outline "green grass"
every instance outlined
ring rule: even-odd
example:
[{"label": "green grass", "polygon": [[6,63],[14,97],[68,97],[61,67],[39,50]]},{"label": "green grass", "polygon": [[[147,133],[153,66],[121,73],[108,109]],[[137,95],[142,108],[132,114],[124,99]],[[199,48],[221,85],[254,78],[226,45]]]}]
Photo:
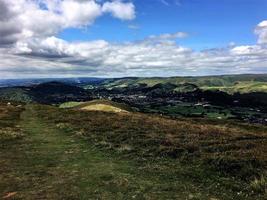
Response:
[{"label": "green grass", "polygon": [[67,102],[60,104],[60,106],[58,107],[63,108],[71,108],[75,107],[84,103],[85,102]]},{"label": "green grass", "polygon": [[[3,105],[1,110],[8,110],[5,115],[0,116],[1,128],[19,126],[24,136],[7,141],[0,139],[0,193],[1,197],[11,194],[13,199],[204,199],[265,199],[265,174],[258,177],[254,176],[246,180],[239,174],[234,175],[225,171],[241,164],[244,160],[249,166],[250,152],[258,159],[265,160],[265,139],[259,138],[254,140],[255,134],[264,136],[266,130],[261,127],[233,124],[211,124],[207,121],[175,121],[159,117],[134,113],[130,115],[98,112],[85,112],[40,105],[27,105],[24,109],[15,107],[9,108]],[[202,165],[199,159],[203,155],[212,166],[215,160],[220,163],[221,171],[206,165]],[[252,145],[246,152],[242,150],[245,144]],[[251,166],[256,175],[259,168]],[[220,152],[221,159],[217,160],[216,155]],[[180,158],[179,149],[184,150]],[[258,145],[256,150],[253,144]],[[207,146],[209,151],[204,150]]]},{"label": "green grass", "polygon": [[[149,163],[156,161],[160,163],[167,159],[162,167],[166,169],[164,173],[174,165],[181,168],[186,169],[191,165],[190,173],[186,170],[181,173],[187,171],[186,176],[195,177],[209,183],[229,178],[232,180],[227,183],[227,188],[234,188],[245,195],[251,196],[254,192],[250,188],[250,183],[256,177],[264,175],[266,159],[266,150],[265,146],[266,142],[265,135],[267,129],[262,126],[256,126],[221,120],[217,121],[203,120],[199,119],[195,121],[182,119],[177,120],[170,120],[154,116],[132,113],[129,115],[110,114],[99,112],[93,112],[87,113],[68,110],[62,110],[58,112],[51,107],[44,110],[40,109],[39,114],[43,117],[47,118],[64,130],[69,129],[88,140],[94,146],[105,151],[117,152],[129,159],[134,160],[139,163],[145,160]],[[215,175],[216,179],[208,178]],[[49,113],[54,113],[51,117]],[[223,180],[222,185],[226,184]],[[224,190],[223,187],[218,190]],[[209,176],[203,172],[207,172]]]},{"label": "green grass", "polygon": [[[196,182],[196,186],[181,173],[177,179],[169,179],[169,174],[175,173],[177,167],[167,172],[159,163],[144,163],[140,166],[136,163],[126,159],[122,159],[119,155],[102,152],[95,148],[90,146],[87,142],[67,132],[61,131],[51,124],[45,122],[36,116],[36,110],[32,107],[28,106],[27,111],[22,114],[22,126],[26,133],[25,138],[9,144],[5,144],[1,149],[1,172],[0,193],[3,197],[9,194],[14,194],[13,198],[18,199],[151,199],[179,198],[184,199],[190,196],[200,197],[204,199],[215,196],[210,194],[202,193]],[[182,169],[182,173],[187,173],[186,169]],[[190,189],[189,193],[184,189]],[[11,145],[17,148],[10,148]]]},{"label": "green grass", "polygon": [[115,112],[132,112],[133,110],[131,107],[125,104],[113,102],[108,100],[92,100],[94,101],[82,102],[68,102],[64,103],[59,106],[61,108],[72,108],[80,110],[94,111],[98,111]]}]

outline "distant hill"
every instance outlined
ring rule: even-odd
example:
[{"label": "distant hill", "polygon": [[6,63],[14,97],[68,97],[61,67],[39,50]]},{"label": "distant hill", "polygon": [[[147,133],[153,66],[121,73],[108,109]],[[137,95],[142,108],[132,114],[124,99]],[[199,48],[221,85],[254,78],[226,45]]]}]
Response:
[{"label": "distant hill", "polygon": [[85,77],[79,77],[77,78],[47,78],[29,79],[0,79],[0,88],[3,87],[25,86],[29,86],[36,85],[49,82],[59,82],[67,84],[77,85],[90,84],[98,84],[104,81],[106,79],[101,78]]},{"label": "distant hill", "polygon": [[[59,82],[66,84],[71,85],[82,87],[86,89],[91,89],[95,87],[103,87],[109,89],[113,89],[115,88],[120,89],[124,88],[149,87],[153,87],[158,84],[171,84],[176,85],[175,91],[183,92],[187,92],[191,90],[195,90],[197,88],[190,88],[188,84],[192,84],[200,89],[207,90],[217,90],[229,93],[230,94],[236,93],[267,92],[267,74],[243,74],[239,75],[232,75],[210,76],[188,77],[155,77],[147,78],[135,77],[113,78],[100,78],[82,77],[72,78],[30,79],[4,79],[0,80],[0,87],[11,87],[24,86],[28,87],[54,81]],[[187,84],[185,88],[184,86]]]},{"label": "distant hill", "polygon": [[[165,78],[161,77],[145,78],[138,78],[134,77],[113,79],[108,79],[99,84],[100,85],[106,88],[112,89],[115,88],[120,88],[135,87],[139,85],[149,87],[153,87],[159,84],[169,84],[176,85],[177,89],[176,90],[180,91],[179,87],[180,88],[185,84],[192,84],[200,89],[207,90],[217,90],[229,93],[231,94],[239,92],[240,93],[263,92],[267,92],[267,74],[263,74],[257,75],[248,74],[246,75],[232,75],[212,76],[190,77],[169,77]],[[181,91],[187,91],[187,89],[183,90],[183,88]]]},{"label": "distant hill", "polygon": [[[236,101],[236,97],[241,100],[242,105],[250,105],[251,103],[260,102],[265,105],[267,92],[267,77],[266,73],[261,75],[234,75],[214,76],[192,77],[174,77],[164,78],[160,77],[148,78],[128,77],[124,78],[104,79],[91,78],[61,79],[65,82],[54,81],[46,82],[38,84],[34,84],[27,86],[0,87],[0,99],[24,102],[35,102],[47,104],[59,104],[65,102],[76,101],[74,102],[89,101],[93,99],[98,99],[103,97],[107,100],[111,93],[119,100],[121,94],[128,96],[137,96],[142,97],[146,96],[150,98],[167,97],[176,96],[182,93],[193,93],[191,98],[205,99],[209,101],[221,104],[225,102],[230,105],[232,101]],[[223,92],[230,95],[227,95],[217,92]],[[18,79],[16,83],[22,84]],[[249,94],[252,94],[253,99],[250,98]],[[42,81],[51,79],[41,79]],[[241,96],[239,94],[248,94]],[[257,96],[257,100],[253,97]]]},{"label": "distant hill", "polygon": [[164,93],[179,92],[177,93],[193,92],[197,90],[199,88],[196,85],[188,83],[175,84],[167,82],[168,83],[159,83],[151,87],[150,90],[151,90],[150,93],[154,93],[155,94],[160,93],[158,94]]},{"label": "distant hill", "polygon": [[79,87],[59,82],[50,82],[46,83],[42,83],[42,84],[25,87],[12,87],[0,88],[0,99],[18,101],[27,103],[31,102],[35,102],[47,104],[56,104],[68,101],[82,101],[91,100],[90,93],[84,89]]},{"label": "distant hill", "polygon": [[33,97],[30,93],[28,88],[22,87],[8,87],[6,88],[0,88],[0,99],[3,100],[12,101],[16,101],[20,102],[29,103],[34,101]]}]

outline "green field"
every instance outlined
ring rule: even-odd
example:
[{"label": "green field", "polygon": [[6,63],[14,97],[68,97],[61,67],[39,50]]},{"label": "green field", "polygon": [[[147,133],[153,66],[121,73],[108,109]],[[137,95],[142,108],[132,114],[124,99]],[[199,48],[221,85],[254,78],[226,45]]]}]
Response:
[{"label": "green field", "polygon": [[84,103],[85,102],[67,102],[60,104],[59,107],[62,108],[72,108],[80,105]]}]

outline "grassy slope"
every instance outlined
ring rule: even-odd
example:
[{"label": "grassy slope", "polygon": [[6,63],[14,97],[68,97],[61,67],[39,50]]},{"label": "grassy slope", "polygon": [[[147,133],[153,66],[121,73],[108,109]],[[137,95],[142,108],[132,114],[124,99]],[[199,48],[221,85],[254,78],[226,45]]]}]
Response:
[{"label": "grassy slope", "polygon": [[[237,190],[242,190],[241,194],[245,195],[247,191],[250,195],[259,190],[264,190],[264,184],[256,184],[258,189],[252,189],[250,183],[255,183],[254,178],[265,176],[266,159],[266,128],[261,126],[256,126],[226,122],[221,122],[198,120],[199,121],[186,120],[176,121],[148,115],[131,113],[130,115],[95,112],[86,113],[69,110],[55,110],[51,107],[44,110],[40,109],[40,113],[43,117],[47,117],[54,123],[64,130],[70,129],[88,140],[93,145],[105,151],[117,152],[122,155],[143,165],[144,159],[153,169],[153,163],[156,161],[158,169],[162,168],[161,172],[166,174],[168,170],[177,172],[177,178],[183,174],[189,177],[194,177],[192,181],[201,180],[199,184],[211,184],[218,182],[220,189],[214,192],[221,192],[227,188],[234,191],[229,191],[233,196]],[[190,172],[185,170],[180,171],[182,162],[182,169],[186,169],[191,166]],[[171,173],[166,178],[168,179],[176,175]],[[53,113],[53,116],[49,116],[49,113]],[[163,166],[158,164],[164,162]]]},{"label": "grassy slope", "polygon": [[113,102],[114,101],[104,100],[92,100],[94,101],[82,102],[68,102],[64,103],[59,106],[61,108],[73,108],[79,110],[97,111],[116,112],[130,112],[134,110],[129,106],[125,104]]},{"label": "grassy slope", "polygon": [[[169,174],[173,174],[178,169],[167,171],[156,163],[151,163],[146,166],[140,166],[130,160],[121,158],[119,155],[101,152],[76,136],[62,131],[58,129],[52,124],[37,117],[38,108],[27,106],[27,110],[21,115],[22,121],[20,122],[25,133],[25,138],[18,140],[13,140],[8,143],[4,143],[1,139],[1,149],[0,194],[3,197],[10,195],[12,199],[152,199],[167,199],[165,198],[185,199],[189,197],[195,197],[203,199],[216,196],[202,191],[199,187],[199,183],[193,183],[181,174],[179,179],[169,179]],[[183,168],[180,172],[187,172]],[[154,169],[149,166],[153,164]]]},{"label": "grassy slope", "polygon": [[[122,196],[125,189],[132,187],[128,185],[128,179],[132,179],[131,174],[124,173],[130,171],[134,167],[127,161],[122,161],[113,157],[108,156],[90,147],[83,141],[75,137],[66,134],[36,117],[36,111],[31,107],[27,107],[27,111],[22,114],[22,123],[26,136],[23,140],[15,141],[1,146],[1,167],[3,167],[0,176],[0,194],[4,196],[13,192],[17,192],[14,196],[19,199],[86,199],[89,197],[93,199],[101,198],[108,199]],[[16,148],[9,148],[16,145]],[[138,185],[133,184],[136,188]]]},{"label": "grassy slope", "polygon": [[[262,195],[254,195],[248,182],[233,176],[223,175],[211,169],[203,167],[200,163],[190,164],[177,158],[171,158],[176,154],[171,154],[178,144],[180,148],[190,150],[193,157],[197,160],[198,156],[194,153],[194,149],[189,140],[196,142],[205,136],[206,147],[216,151],[213,156],[220,151],[222,156],[231,155],[232,161],[240,161],[249,158],[251,152],[258,159],[264,160],[266,154],[264,146],[265,142],[263,138],[252,138],[254,132],[265,136],[265,131],[258,127],[244,125],[239,127],[239,131],[249,130],[241,134],[229,125],[212,125],[204,126],[200,121],[191,127],[189,121],[176,122],[162,118],[136,114],[128,116],[109,113],[93,112],[82,112],[58,109],[46,106],[29,105],[19,118],[22,109],[13,108],[6,113],[5,118],[1,117],[1,130],[8,126],[15,127],[19,124],[24,137],[14,138],[8,142],[1,138],[0,161],[1,165],[0,174],[0,195],[13,194],[15,199],[210,199],[214,198],[221,199],[265,199]],[[264,145],[256,149],[260,152],[254,152],[253,144]],[[249,145],[247,152],[241,151],[245,144]],[[191,157],[189,152],[183,154],[184,159]],[[203,143],[195,143],[199,146]],[[11,120],[12,123],[5,123]],[[239,153],[243,156],[242,160]],[[3,109],[7,108],[3,105]]]}]

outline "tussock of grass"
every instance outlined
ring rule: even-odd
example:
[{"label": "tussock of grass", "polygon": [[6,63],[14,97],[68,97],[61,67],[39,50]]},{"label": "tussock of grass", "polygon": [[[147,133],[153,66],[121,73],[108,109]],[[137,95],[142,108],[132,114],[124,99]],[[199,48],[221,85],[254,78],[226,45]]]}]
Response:
[{"label": "tussock of grass", "polygon": [[6,128],[4,129],[0,129],[0,140],[3,141],[11,140],[16,139],[22,138],[24,135],[21,130],[22,129],[16,128]]},{"label": "tussock of grass", "polygon": [[10,103],[11,102],[0,102],[0,142],[16,139],[22,138],[24,136],[23,132],[21,128],[18,124],[20,119],[20,115],[23,110],[23,109],[22,105],[19,104],[14,102]]},{"label": "tussock of grass", "polygon": [[266,177],[262,175],[260,178],[255,178],[250,184],[251,187],[254,192],[259,193],[263,193],[267,194],[267,179]]}]

